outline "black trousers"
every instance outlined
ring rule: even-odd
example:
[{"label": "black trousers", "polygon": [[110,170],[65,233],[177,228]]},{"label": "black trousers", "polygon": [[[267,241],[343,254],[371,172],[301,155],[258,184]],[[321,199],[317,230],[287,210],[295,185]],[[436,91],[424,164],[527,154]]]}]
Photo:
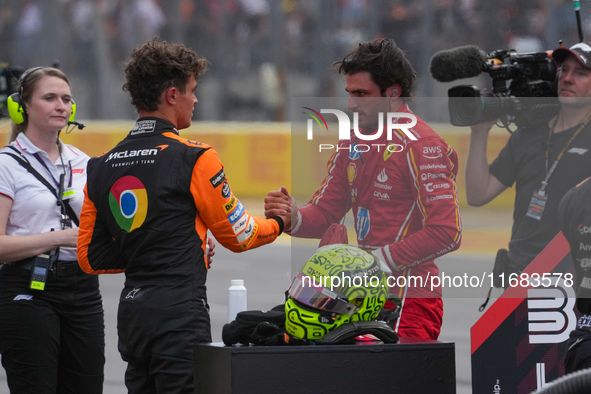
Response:
[{"label": "black trousers", "polygon": [[128,274],[126,285],[121,294],[118,312],[118,347],[123,360],[128,363],[125,375],[125,382],[129,394],[194,394],[193,346],[198,342],[211,342],[209,307],[207,302],[205,285],[193,283],[190,279],[170,278],[163,275],[162,281],[131,281]]},{"label": "black trousers", "polygon": [[570,373],[587,368],[591,368],[591,331],[573,330],[570,334],[569,338],[567,341],[567,351],[565,359],[565,373]]},{"label": "black trousers", "polygon": [[0,353],[2,357],[2,364],[6,371],[8,384],[11,394],[31,393],[42,394],[100,394],[103,390],[105,356],[104,316],[97,276],[80,273],[65,277],[57,277],[53,272],[49,276],[44,291],[33,290],[29,288],[30,270],[3,264],[0,268]]}]

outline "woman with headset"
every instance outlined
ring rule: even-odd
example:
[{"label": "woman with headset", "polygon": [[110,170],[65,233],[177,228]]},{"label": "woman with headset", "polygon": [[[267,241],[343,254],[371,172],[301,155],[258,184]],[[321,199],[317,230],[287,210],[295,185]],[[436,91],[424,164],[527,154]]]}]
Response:
[{"label": "woman with headset", "polygon": [[104,374],[104,320],[102,303],[97,276],[84,274],[80,269],[76,259],[77,223],[83,200],[83,190],[86,180],[86,165],[89,157],[77,148],[63,143],[59,137],[60,130],[73,122],[75,107],[67,77],[60,70],[49,67],[38,67],[25,71],[19,81],[20,91],[9,97],[7,105],[13,123],[10,143],[0,150],[0,351],[11,393],[102,393]]}]

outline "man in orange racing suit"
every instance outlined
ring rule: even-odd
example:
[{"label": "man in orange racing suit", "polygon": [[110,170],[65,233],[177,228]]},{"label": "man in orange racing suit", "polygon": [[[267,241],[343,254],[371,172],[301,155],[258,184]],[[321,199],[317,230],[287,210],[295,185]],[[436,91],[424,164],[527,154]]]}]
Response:
[{"label": "man in orange racing suit", "polygon": [[[430,279],[440,273],[434,259],[458,248],[461,240],[461,224],[455,179],[458,171],[457,156],[454,150],[421,119],[412,113],[408,105],[415,77],[414,70],[400,48],[391,40],[381,39],[369,43],[361,44],[341,61],[335,64],[346,77],[346,89],[349,94],[348,110],[357,114],[359,126],[363,134],[376,134],[380,113],[395,112],[397,117],[393,122],[399,124],[412,123],[404,130],[394,130],[392,141],[387,140],[387,133],[369,142],[351,132],[351,140],[341,140],[328,164],[328,175],[307,205],[298,209],[285,188],[270,192],[265,200],[265,212],[268,217],[292,206],[292,227],[285,230],[293,236],[308,238],[321,238],[329,226],[340,221],[351,206],[354,214],[358,245],[376,256],[386,272],[392,272],[388,282],[391,291],[400,296],[403,303],[400,317],[395,328],[401,337],[438,338],[442,322],[443,306],[439,282]],[[392,142],[396,148],[386,149]]]},{"label": "man in orange racing suit", "polygon": [[138,111],[139,118],[127,137],[109,152],[89,161],[86,193],[80,221],[78,258],[83,271],[96,274],[125,271],[126,276],[125,287],[121,293],[118,314],[119,351],[128,365],[124,379],[129,393],[193,393],[193,343],[211,342],[210,323],[205,285],[208,266],[206,251],[208,229],[221,244],[235,252],[240,252],[273,242],[282,231],[283,225],[290,222],[290,216],[266,218],[252,216],[232,192],[217,154],[209,145],[180,138],[178,129],[190,127],[193,107],[198,103],[194,93],[199,76],[206,70],[206,60],[198,57],[195,52],[179,44],[174,45],[154,40],[133,50],[125,68],[126,82],[123,88],[131,93],[132,103]]}]

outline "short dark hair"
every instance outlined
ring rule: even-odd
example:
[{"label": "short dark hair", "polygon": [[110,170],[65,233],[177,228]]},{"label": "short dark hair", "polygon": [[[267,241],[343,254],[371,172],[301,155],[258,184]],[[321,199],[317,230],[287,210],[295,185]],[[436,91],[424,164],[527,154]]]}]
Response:
[{"label": "short dark hair", "polygon": [[132,105],[139,111],[156,111],[160,102],[161,94],[170,87],[176,87],[183,93],[192,74],[198,82],[200,76],[207,70],[207,60],[198,56],[193,50],[181,44],[171,44],[156,38],[134,49],[124,67],[126,81],[122,89],[130,93]]},{"label": "short dark hair", "polygon": [[415,71],[403,50],[397,46],[393,39],[381,38],[365,43],[361,43],[341,60],[334,63],[333,67],[338,68],[338,72],[341,74],[349,75],[364,71],[369,72],[373,81],[380,87],[381,94],[385,95],[386,89],[395,84],[399,84],[401,88],[401,97],[407,100],[411,97],[414,89],[417,76]]}]

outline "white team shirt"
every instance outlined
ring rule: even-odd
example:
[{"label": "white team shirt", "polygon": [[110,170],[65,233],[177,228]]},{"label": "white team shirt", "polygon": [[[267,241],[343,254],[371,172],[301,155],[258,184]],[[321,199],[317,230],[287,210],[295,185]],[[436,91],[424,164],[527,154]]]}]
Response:
[{"label": "white team shirt", "polygon": [[[61,231],[61,210],[57,203],[57,199],[46,186],[11,157],[5,154],[0,154],[0,193],[12,199],[13,202],[6,229],[6,234],[15,236],[30,235],[48,232],[52,229]],[[86,182],[86,168],[89,156],[78,149],[61,141],[62,152],[55,162],[51,162],[46,152],[39,149],[28,139],[24,133],[20,133],[10,145],[14,147],[22,153],[32,166],[36,170],[58,191],[60,175],[64,174],[64,189],[73,191],[73,195],[69,197],[70,204],[79,218],[84,198],[83,190]],[[61,247],[59,259],[69,261],[77,260],[75,247]],[[14,150],[4,147],[0,151],[16,155]],[[73,221],[71,227],[76,227]]]}]

